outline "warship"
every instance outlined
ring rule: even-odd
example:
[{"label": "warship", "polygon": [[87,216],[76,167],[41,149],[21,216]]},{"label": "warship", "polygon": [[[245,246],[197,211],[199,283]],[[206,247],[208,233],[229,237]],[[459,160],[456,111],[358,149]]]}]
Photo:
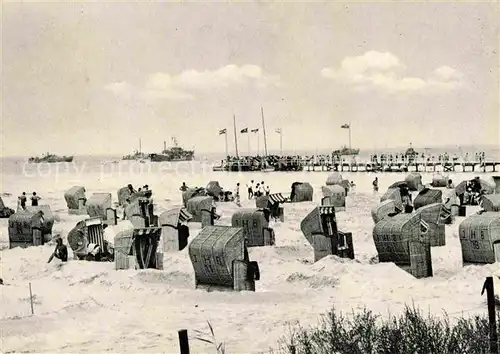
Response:
[{"label": "warship", "polygon": [[67,162],[72,162],[73,160],[73,156],[60,156],[48,153],[47,154],[42,156],[43,157],[30,157],[28,161],[30,163],[48,163]]},{"label": "warship", "polygon": [[344,146],[340,149],[334,150],[332,153],[332,155],[340,156],[349,155],[358,155],[360,150],[355,148],[349,148],[345,146]]},{"label": "warship", "polygon": [[186,150],[178,145],[177,141],[175,137],[172,138],[173,146],[167,149],[166,146],[166,142],[164,142],[164,148],[162,152],[158,154],[154,153],[149,155],[150,160],[153,162],[159,162],[170,161],[174,162],[181,161],[190,161],[194,159],[194,150]]},{"label": "warship", "polygon": [[142,152],[142,142],[140,138],[139,140],[139,148],[138,150],[134,150],[134,153],[122,157],[122,160],[135,160],[143,162],[145,160],[149,159],[149,158],[148,154]]}]

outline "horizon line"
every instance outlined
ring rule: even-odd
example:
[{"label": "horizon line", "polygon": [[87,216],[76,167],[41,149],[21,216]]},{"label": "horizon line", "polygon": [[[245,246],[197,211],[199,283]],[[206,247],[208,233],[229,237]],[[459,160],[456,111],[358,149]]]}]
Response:
[{"label": "horizon line", "polygon": [[[492,144],[470,145],[436,145],[424,147],[416,146],[411,145],[414,150],[427,149],[451,148],[455,149],[466,148],[476,148],[476,150],[480,150],[480,148],[486,148],[496,150],[500,150],[500,145]],[[126,154],[120,153],[96,153],[78,154],[68,155],[66,156],[81,157],[108,157],[112,156],[121,157],[128,155]],[[402,149],[406,149],[410,146],[397,146],[391,147],[383,147],[360,149],[360,153],[364,151],[369,152],[378,152],[386,150]],[[325,148],[311,149],[306,148],[304,149],[296,149],[297,152],[310,153],[314,155],[315,153],[329,150],[332,151],[336,148]],[[225,156],[225,151],[202,151],[194,155],[220,155]],[[1,155],[0,158],[28,158],[34,155]],[[284,155],[289,155],[293,149],[283,149]],[[270,151],[275,152],[279,152],[279,149],[272,149],[268,151],[268,156]],[[238,154],[241,156],[249,156],[246,154]],[[251,156],[255,156],[258,154],[252,154]],[[199,160],[195,158],[194,161]],[[234,154],[229,156],[235,156]]]}]

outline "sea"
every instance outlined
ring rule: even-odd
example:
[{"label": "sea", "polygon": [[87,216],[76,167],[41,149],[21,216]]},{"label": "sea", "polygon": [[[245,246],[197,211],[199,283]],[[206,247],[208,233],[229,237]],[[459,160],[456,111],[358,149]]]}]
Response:
[{"label": "sea", "polygon": [[[6,285],[0,287],[0,326],[1,330],[0,351],[5,353],[22,352],[50,353],[61,352],[178,353],[178,330],[187,328],[192,353],[216,353],[212,344],[196,339],[200,332],[209,332],[208,321],[213,327],[217,341],[225,343],[227,353],[266,353],[279,347],[281,340],[297,322],[306,327],[318,323],[321,315],[333,308],[348,314],[366,308],[380,315],[397,314],[409,303],[439,316],[446,312],[453,321],[461,317],[487,313],[485,298],[480,295],[485,277],[500,274],[499,264],[463,266],[458,229],[464,218],[457,217],[454,223],[446,226],[446,246],[432,248],[433,278],[417,279],[392,263],[378,263],[372,233],[374,225],[370,212],[390,184],[405,178],[406,173],[342,173],[343,177],[356,183],[346,200],[346,210],[336,213],[339,229],[353,233],[355,261],[329,255],[314,264],[312,249],[301,232],[300,223],[321,201],[321,190],[330,172],[260,172],[242,173],[212,172],[212,166],[220,164],[222,154],[203,157],[191,162],[157,163],[120,160],[120,156],[75,156],[73,163],[29,164],[26,158],[1,158],[1,197],[6,206],[16,210],[18,194],[37,192],[43,204],[49,205],[56,216],[52,235],[62,237],[65,243],[67,234],[84,216],[69,215],[63,193],[73,186],[85,186],[87,199],[94,193],[107,192],[112,194],[113,202],[117,202],[117,190],[130,183],[137,188],[147,184],[152,189],[156,215],[182,205],[180,186],[184,182],[189,186],[205,187],[210,181],[218,181],[225,190],[234,190],[237,183],[241,183],[242,207],[232,203],[217,203],[218,225],[231,225],[231,215],[241,208],[255,208],[255,201],[247,198],[245,185],[251,180],[267,183],[273,192],[289,194],[292,182],[309,182],[314,188],[313,202],[284,204],[285,222],[271,222],[277,245],[249,248],[250,260],[258,262],[261,275],[254,292],[220,292],[195,289],[193,268],[186,249],[164,255],[164,270],[115,270],[114,264],[70,260],[66,265],[56,260],[46,263],[54,248],[53,243],[35,247],[9,249],[8,219],[0,219],[0,276]],[[456,184],[476,176],[492,183],[493,172],[445,173]],[[191,242],[201,230],[200,223],[189,223]],[[485,151],[487,159],[500,158],[497,148]],[[430,183],[435,172],[422,172],[423,183]],[[380,192],[372,191],[372,181],[376,175],[379,180]],[[478,207],[469,207],[469,215],[478,211]],[[451,191],[443,189],[444,196]],[[428,152],[439,155],[438,150]]]}]

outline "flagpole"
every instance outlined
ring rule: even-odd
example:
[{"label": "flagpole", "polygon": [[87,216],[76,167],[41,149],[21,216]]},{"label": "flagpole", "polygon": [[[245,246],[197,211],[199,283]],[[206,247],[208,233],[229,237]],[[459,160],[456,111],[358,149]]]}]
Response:
[{"label": "flagpole", "polygon": [[257,152],[257,156],[259,156],[260,152],[260,135],[258,130],[257,134],[258,146]]},{"label": "flagpole", "polygon": [[235,119],[235,115],[233,113],[233,123],[234,131],[235,143],[236,157],[239,158],[238,149],[237,139],[237,135]]},{"label": "flagpole", "polygon": [[351,150],[351,123],[349,123],[349,130],[348,128],[349,132],[349,150]]},{"label": "flagpole", "polygon": [[225,138],[225,144],[226,158],[227,160],[228,155],[229,157],[228,152],[228,148],[227,133],[227,129],[225,133],[224,132]]},{"label": "flagpole", "polygon": [[267,145],[266,134],[264,118],[263,107],[261,107],[262,124],[263,126],[264,142],[265,152],[265,156],[267,156]]},{"label": "flagpole", "polygon": [[283,156],[282,140],[283,132],[282,128],[280,128],[280,155]]}]

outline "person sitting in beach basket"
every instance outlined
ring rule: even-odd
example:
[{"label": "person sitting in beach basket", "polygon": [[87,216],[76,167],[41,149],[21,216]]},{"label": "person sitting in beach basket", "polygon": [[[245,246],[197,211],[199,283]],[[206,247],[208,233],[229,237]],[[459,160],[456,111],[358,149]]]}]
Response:
[{"label": "person sitting in beach basket", "polygon": [[54,257],[59,259],[63,262],[67,262],[68,258],[68,255],[67,246],[64,245],[61,238],[57,238],[56,241],[56,247],[54,251],[50,257],[47,263],[50,263],[53,259]]}]

